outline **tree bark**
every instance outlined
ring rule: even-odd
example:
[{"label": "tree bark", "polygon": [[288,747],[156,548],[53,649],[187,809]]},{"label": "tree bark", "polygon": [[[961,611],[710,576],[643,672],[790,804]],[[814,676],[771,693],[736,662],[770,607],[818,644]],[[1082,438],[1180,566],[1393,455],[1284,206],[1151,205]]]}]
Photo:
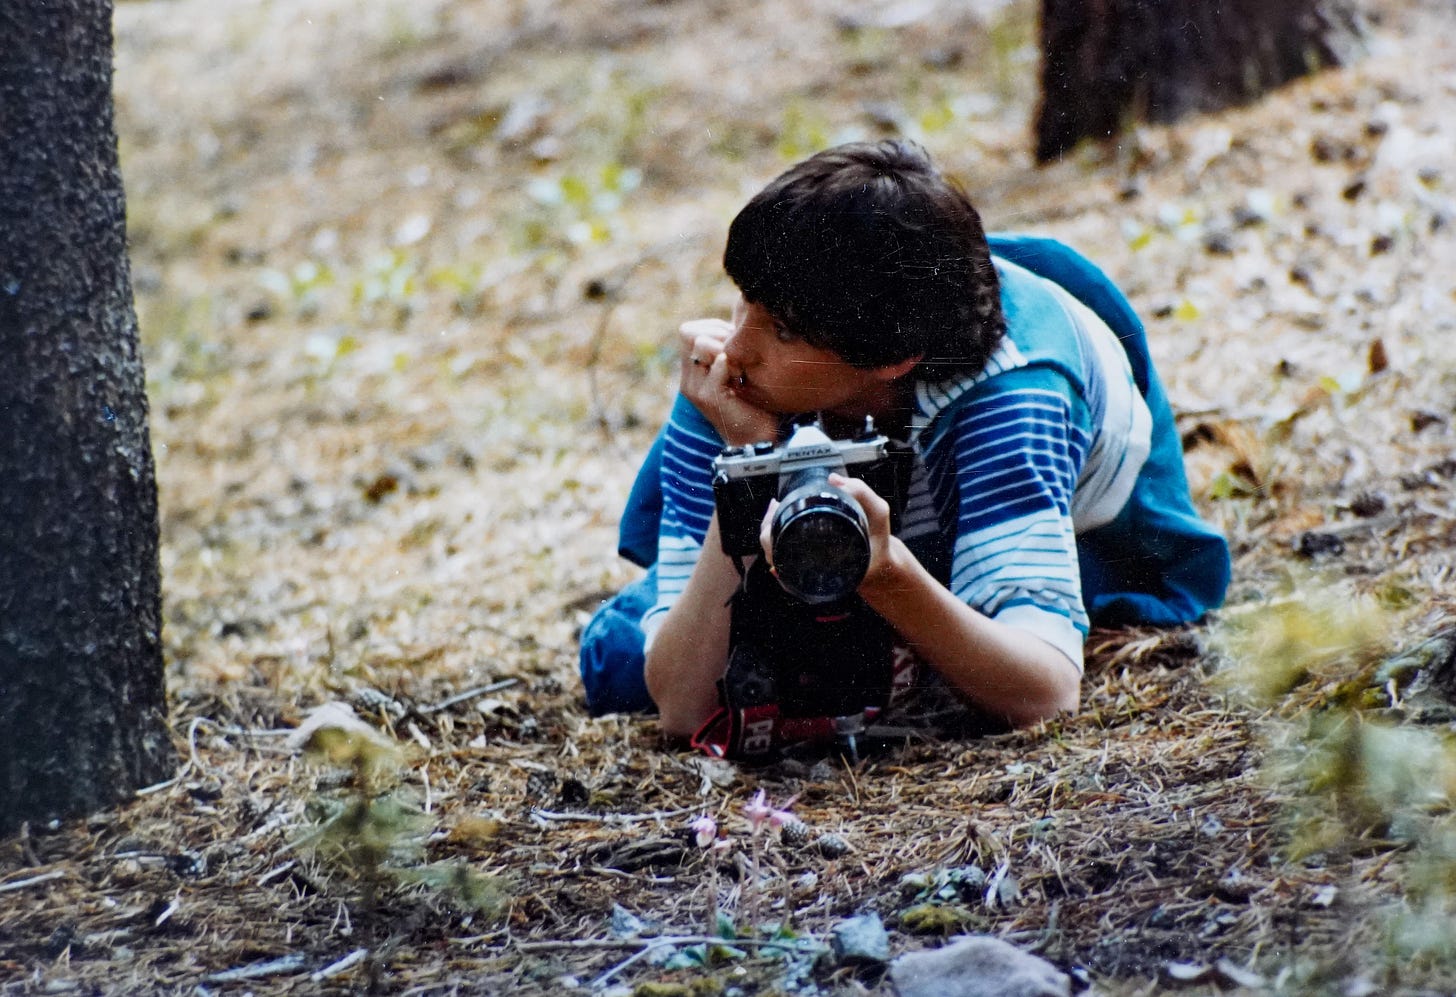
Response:
[{"label": "tree bark", "polygon": [[1322,68],[1345,64],[1361,51],[1363,30],[1352,0],[1043,0],[1041,16],[1041,102],[1035,126],[1036,158],[1041,164],[1064,154],[1085,138],[1103,139],[1115,135],[1130,118],[1166,124],[1190,113],[1211,111],[1252,101],[1274,87]]},{"label": "tree bark", "polygon": [[72,815],[109,805],[163,776],[170,763],[163,686],[157,504],[144,381],[126,250],[124,197],[118,163],[112,100],[111,0],[5,0],[0,5],[0,272],[0,505],[0,835],[27,821]]}]

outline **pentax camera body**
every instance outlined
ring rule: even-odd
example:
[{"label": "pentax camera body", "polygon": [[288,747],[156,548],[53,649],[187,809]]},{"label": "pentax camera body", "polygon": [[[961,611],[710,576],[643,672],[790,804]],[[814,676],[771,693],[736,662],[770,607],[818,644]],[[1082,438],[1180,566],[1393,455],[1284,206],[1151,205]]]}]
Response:
[{"label": "pentax camera body", "polygon": [[775,575],[783,589],[802,603],[818,605],[841,601],[854,594],[869,567],[870,555],[867,522],[863,509],[853,497],[828,482],[829,475],[836,472],[863,479],[890,504],[894,529],[908,484],[908,464],[867,417],[864,428],[851,439],[831,440],[817,419],[797,425],[781,447],[767,441],[724,449],[713,463],[713,484],[723,550],[731,557],[741,558],[760,553],[760,527],[772,497],[780,500],[771,525]]}]

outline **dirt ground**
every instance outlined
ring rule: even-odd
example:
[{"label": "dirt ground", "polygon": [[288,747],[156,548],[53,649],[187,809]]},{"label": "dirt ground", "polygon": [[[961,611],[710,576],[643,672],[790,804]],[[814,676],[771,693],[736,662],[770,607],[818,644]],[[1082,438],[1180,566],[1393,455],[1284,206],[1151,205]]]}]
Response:
[{"label": "dirt ground", "polygon": [[[146,0],[116,11],[116,99],[161,498],[167,665],[179,772],[126,806],[0,842],[0,993],[572,993],[889,993],[877,962],[811,958],[848,917],[878,914],[896,956],[965,932],[989,932],[1045,957],[1103,993],[1247,987],[1281,993],[1452,993],[1452,963],[1397,959],[1381,933],[1381,913],[1407,893],[1407,848],[1381,842],[1293,857],[1285,787],[1263,765],[1272,738],[1329,692],[1318,680],[1282,704],[1251,706],[1218,681],[1217,628],[1274,601],[1319,597],[1385,607],[1386,644],[1405,647],[1443,626],[1451,609],[1456,361],[1456,14],[1441,0],[1371,0],[1370,53],[1356,65],[1291,86],[1249,108],[1131,133],[1041,170],[1030,167],[1029,123],[1035,101],[1034,6],[1024,0],[701,0],[234,0]],[[738,768],[660,742],[649,719],[587,716],[576,679],[575,634],[601,599],[637,574],[614,554],[616,514],[674,389],[677,322],[726,310],[734,295],[717,264],[726,223],[746,196],[790,162],[839,139],[894,134],[919,138],[971,191],[991,228],[1059,236],[1098,260],[1138,306],[1178,416],[1198,505],[1234,544],[1236,583],[1212,632],[1093,634],[1081,713],[1035,730],[976,741],[907,745],[863,761]],[[473,874],[471,899],[420,885],[370,887],[297,843],[341,779],[300,759],[285,740],[311,707],[342,700],[402,748],[401,787],[428,820],[419,850]],[[808,956],[745,942],[730,953],[643,941],[703,932],[713,894],[738,924],[791,919]],[[764,843],[756,881],[741,808],[758,788],[793,805],[800,831]],[[734,843],[705,857],[687,827],[700,814],[717,815]]]}]

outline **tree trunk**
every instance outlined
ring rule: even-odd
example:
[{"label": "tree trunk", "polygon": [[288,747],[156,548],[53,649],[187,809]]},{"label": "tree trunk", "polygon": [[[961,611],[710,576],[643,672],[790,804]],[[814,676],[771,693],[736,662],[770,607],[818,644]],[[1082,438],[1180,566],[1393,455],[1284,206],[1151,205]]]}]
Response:
[{"label": "tree trunk", "polygon": [[1131,118],[1166,124],[1188,113],[1211,111],[1252,101],[1272,88],[1319,69],[1344,64],[1359,52],[1362,40],[1360,18],[1351,0],[1043,0],[1041,16],[1041,102],[1035,127],[1037,160],[1040,164],[1063,155],[1084,138],[1110,138]]},{"label": "tree trunk", "polygon": [[163,688],[157,506],[144,383],[126,252],[124,199],[118,163],[111,92],[111,0],[3,0],[0,4],[0,270],[0,545],[0,835],[24,822],[75,814],[106,806],[163,777],[170,763]]}]

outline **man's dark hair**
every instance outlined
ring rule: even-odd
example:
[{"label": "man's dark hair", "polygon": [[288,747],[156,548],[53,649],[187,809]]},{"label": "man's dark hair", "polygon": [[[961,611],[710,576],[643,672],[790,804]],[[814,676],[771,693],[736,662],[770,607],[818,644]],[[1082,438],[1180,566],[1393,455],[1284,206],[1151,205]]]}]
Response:
[{"label": "man's dark hair", "polygon": [[959,185],[940,173],[921,146],[904,140],[842,145],[813,155],[775,179],[748,203],[731,223],[724,258],[725,269],[748,301],[759,304],[795,334],[861,368],[884,366],[921,354],[926,376],[935,379],[981,371],[1005,330],[998,283],[980,217]]}]

